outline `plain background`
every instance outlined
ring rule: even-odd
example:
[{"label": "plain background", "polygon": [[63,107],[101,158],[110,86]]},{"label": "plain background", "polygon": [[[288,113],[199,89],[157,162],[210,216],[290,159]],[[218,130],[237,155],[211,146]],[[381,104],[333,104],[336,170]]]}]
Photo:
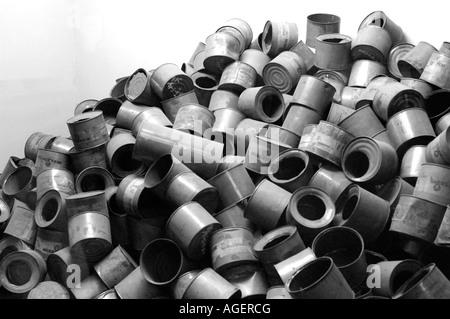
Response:
[{"label": "plain background", "polygon": [[323,0],[306,1],[302,0],[274,0],[268,1],[230,0],[216,1],[196,0],[188,1],[174,0],[168,1],[118,0],[0,0],[0,173],[10,155],[24,157],[23,148],[28,137],[36,131],[56,135],[69,136],[66,122],[72,115],[77,102],[90,98],[101,99],[107,97],[117,78],[129,75],[139,68],[153,69],[164,63],[174,63],[181,67],[182,63],[187,62],[199,42],[204,42],[207,36],[213,33],[230,18],[240,18],[248,22],[253,29],[254,37],[261,33],[267,20],[296,22],[300,40],[306,40],[306,16],[315,13],[332,13],[341,17],[341,33],[355,38],[360,22],[373,11],[382,10],[405,31],[406,41],[416,44],[421,41],[426,41],[439,48],[443,41],[450,41],[449,8],[448,1],[404,1],[382,0],[373,1]]}]

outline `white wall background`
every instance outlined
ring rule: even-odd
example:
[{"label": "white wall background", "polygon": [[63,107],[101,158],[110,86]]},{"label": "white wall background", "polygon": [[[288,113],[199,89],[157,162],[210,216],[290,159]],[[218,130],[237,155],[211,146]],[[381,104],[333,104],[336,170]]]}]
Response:
[{"label": "white wall background", "polygon": [[108,96],[116,78],[128,75],[138,68],[152,69],[169,62],[180,65],[188,60],[198,43],[204,40],[227,20],[236,17],[246,20],[252,26],[255,38],[262,31],[266,20],[296,21],[302,41],[306,39],[306,17],[310,14],[324,12],[341,16],[341,33],[355,37],[361,20],[374,10],[382,10],[403,29],[409,42],[416,44],[420,41],[426,41],[438,48],[443,41],[450,41],[450,32],[448,16],[450,9],[448,0],[410,1],[379,0],[375,1],[331,0],[308,1],[304,0],[224,0],[220,1],[194,0],[190,1],[174,0],[0,0],[0,172],[10,155],[23,157],[23,149],[26,139],[35,132],[69,136],[65,121],[73,116],[74,107],[79,102],[88,98],[100,99]]}]

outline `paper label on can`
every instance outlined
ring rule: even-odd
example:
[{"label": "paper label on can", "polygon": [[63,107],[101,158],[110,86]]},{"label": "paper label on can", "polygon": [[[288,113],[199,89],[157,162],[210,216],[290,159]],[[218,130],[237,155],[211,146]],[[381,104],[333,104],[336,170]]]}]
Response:
[{"label": "paper label on can", "polygon": [[135,200],[135,196],[142,186],[141,183],[131,182],[127,187],[125,191],[125,194],[122,200],[123,206],[126,212],[131,213],[136,215],[140,214],[136,211],[135,211],[133,205]]},{"label": "paper label on can", "polygon": [[[228,238],[217,243],[213,245],[212,250],[212,259],[215,260],[228,256],[235,255],[243,255],[247,254],[250,256],[254,256],[254,253],[252,249],[252,242],[248,240],[241,238]],[[241,259],[243,258],[238,258]]]},{"label": "paper label on can", "polygon": [[44,255],[49,255],[54,253],[64,248],[65,247],[64,243],[55,242],[49,241],[44,239],[39,236],[37,236],[35,244],[35,250],[43,254]]}]

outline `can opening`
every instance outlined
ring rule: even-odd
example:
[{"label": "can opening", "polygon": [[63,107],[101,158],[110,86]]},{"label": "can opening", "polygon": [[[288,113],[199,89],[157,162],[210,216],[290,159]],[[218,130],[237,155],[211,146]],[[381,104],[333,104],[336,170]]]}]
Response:
[{"label": "can opening", "polygon": [[346,200],[343,210],[342,215],[343,220],[347,220],[350,218],[354,211],[358,202],[358,198],[359,199],[357,195],[354,195],[352,196]]},{"label": "can opening", "polygon": [[369,25],[373,25],[381,27],[383,27],[385,22],[384,19],[380,18],[376,18],[372,20],[369,24]]},{"label": "can opening", "polygon": [[262,99],[262,109],[265,115],[271,118],[278,118],[282,115],[281,114],[283,111],[284,102],[276,96],[274,95],[268,95]]},{"label": "can opening", "polygon": [[132,77],[127,88],[125,88],[126,95],[132,100],[138,98],[144,91],[147,84],[147,76],[143,73],[139,72]]},{"label": "can opening", "polygon": [[110,198],[107,203],[109,211],[109,213],[110,213],[114,214],[118,216],[123,215],[123,214],[119,208],[117,204],[116,198],[116,194],[114,193]]},{"label": "can opening", "polygon": [[18,193],[26,187],[32,178],[32,170],[27,167],[22,167],[17,169],[16,169],[7,179],[3,187],[4,188],[4,192],[8,195],[13,195]]},{"label": "can opening", "polygon": [[[138,171],[142,164],[141,162],[136,160],[132,157],[132,153],[133,147],[132,145],[128,145],[130,146],[119,153],[115,162],[115,163],[120,170],[126,173],[130,173]],[[127,175],[129,174],[124,174]]]},{"label": "can opening", "polygon": [[18,260],[11,262],[8,266],[6,270],[6,276],[9,282],[14,285],[17,286],[22,286],[26,284],[30,281],[32,274],[32,269],[31,269],[29,264],[21,260]]},{"label": "can opening", "polygon": [[392,285],[391,287],[394,294],[399,290],[401,286],[415,274],[415,271],[407,269],[404,270],[397,273],[396,273],[392,281]]},{"label": "can opening", "polygon": [[300,215],[309,220],[313,221],[320,220],[324,215],[326,211],[326,207],[324,203],[321,199],[316,196],[312,195],[307,195],[302,197],[297,204],[297,208]]},{"label": "can opening", "polygon": [[195,83],[198,87],[206,89],[210,89],[215,87],[218,83],[213,79],[205,76],[206,77],[200,77],[195,80]]},{"label": "can opening", "polygon": [[398,289],[397,294],[402,294],[407,292],[422,281],[432,270],[432,268],[428,267],[421,270],[414,275],[414,277],[409,280],[403,285],[402,285],[400,289]]},{"label": "can opening", "polygon": [[13,252],[15,252],[19,250],[17,247],[13,246],[9,246],[5,248],[4,248],[0,254],[0,262],[9,254]]},{"label": "can opening", "polygon": [[163,156],[162,156],[149,170],[146,175],[146,187],[151,188],[155,186],[161,182],[161,180],[165,178],[169,172],[173,165],[173,162],[172,155],[168,154]]},{"label": "can opening", "polygon": [[346,39],[338,38],[329,38],[321,40],[324,42],[331,43],[340,43],[348,41]]},{"label": "can opening", "polygon": [[58,211],[59,207],[58,201],[56,199],[52,198],[45,203],[42,209],[42,217],[45,222],[48,222],[52,220],[56,215]]},{"label": "can opening", "polygon": [[183,261],[181,252],[174,242],[164,240],[156,240],[147,246],[142,255],[141,264],[142,269],[146,276],[146,279],[153,283],[161,284],[165,284],[176,278],[180,270],[182,262]]},{"label": "can opening", "polygon": [[293,292],[305,289],[313,285],[323,277],[329,270],[332,265],[332,261],[328,259],[322,259],[308,264],[295,274],[289,284],[289,291]]},{"label": "can opening", "polygon": [[278,163],[278,169],[273,175],[276,179],[281,180],[289,180],[297,176],[298,176],[305,170],[306,166],[305,162],[301,158],[297,157],[288,157],[290,158],[285,158],[281,159]]},{"label": "can opening", "polygon": [[365,175],[369,169],[370,165],[370,162],[368,157],[365,153],[358,151],[357,151],[348,155],[348,156],[344,163],[346,171],[354,178],[359,178]]},{"label": "can opening", "polygon": [[291,236],[289,235],[284,235],[282,236],[281,236],[274,238],[267,243],[263,248],[265,250],[269,249],[283,242],[289,238]]},{"label": "can opening", "polygon": [[268,27],[267,32],[265,35],[264,40],[264,44],[268,47],[266,48],[270,48],[272,43],[272,33],[273,31],[271,23]]},{"label": "can opening", "polygon": [[105,180],[104,180],[103,176],[96,174],[90,174],[85,176],[84,177],[80,183],[81,189],[83,192],[87,192],[99,190],[104,190],[106,186]]}]

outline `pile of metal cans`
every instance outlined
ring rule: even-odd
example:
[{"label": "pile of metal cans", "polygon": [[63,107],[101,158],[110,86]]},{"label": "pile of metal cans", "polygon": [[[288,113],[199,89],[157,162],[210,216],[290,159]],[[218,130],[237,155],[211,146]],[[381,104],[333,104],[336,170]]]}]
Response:
[{"label": "pile of metal cans", "polygon": [[268,21],[256,38],[247,22],[237,18],[229,20],[197,46],[189,60],[180,67],[169,62],[151,70],[141,68],[118,80],[107,99],[81,101],[67,120],[67,137],[38,132],[31,135],[25,143],[23,159],[11,155],[0,176],[0,298],[57,299],[161,299],[424,299],[450,298],[450,253],[450,43],[444,42],[439,50],[423,41],[415,45],[405,43],[402,29],[380,10],[365,17],[354,37],[340,34],[340,17],[330,14],[312,14],[306,20],[306,41],[301,40],[296,22]]}]

